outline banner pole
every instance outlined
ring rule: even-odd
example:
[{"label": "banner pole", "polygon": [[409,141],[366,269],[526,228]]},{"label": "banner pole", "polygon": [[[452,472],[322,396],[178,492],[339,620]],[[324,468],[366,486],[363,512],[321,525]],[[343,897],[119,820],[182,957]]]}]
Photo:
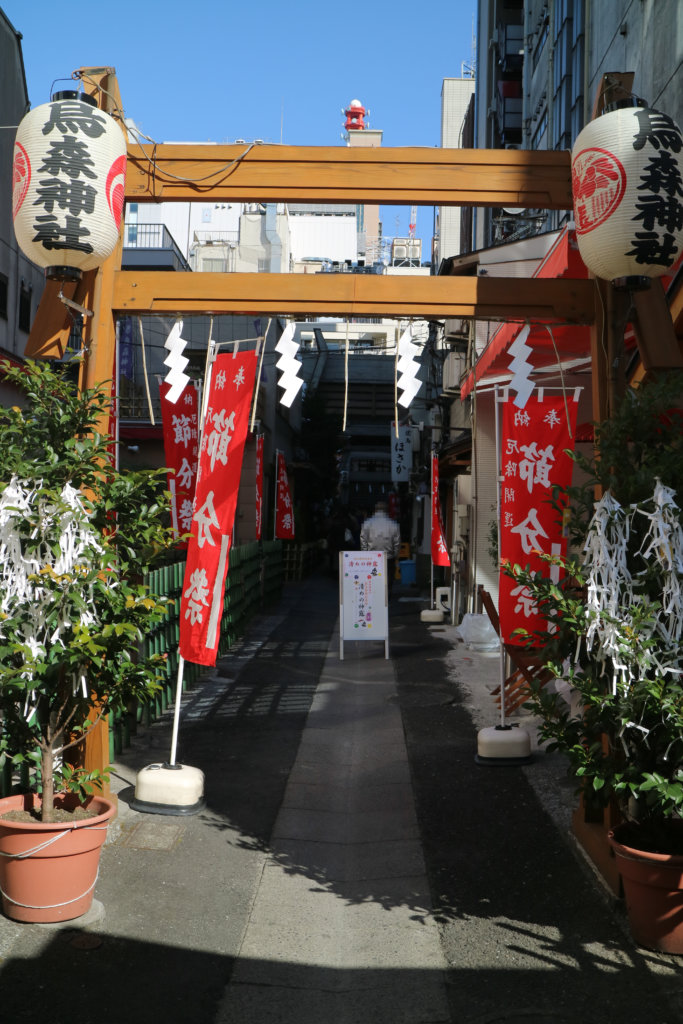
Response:
[{"label": "banner pole", "polygon": [[434,493],[434,452],[432,449],[430,464],[430,473],[431,477],[430,496],[431,501],[430,506],[430,582],[431,604],[432,611],[435,607],[434,580],[433,543],[435,498]]},{"label": "banner pole", "polygon": [[278,502],[279,480],[279,450],[275,449],[275,483],[274,506],[273,533],[273,540],[277,539],[277,514]]},{"label": "banner pole", "polygon": [[[501,474],[502,466],[501,439],[500,406],[500,389],[496,383],[494,390],[495,416],[496,477],[497,540],[498,546],[498,560],[500,565],[501,543],[501,490],[502,478]],[[501,727],[505,727],[505,649],[502,628],[499,624],[500,666],[500,688],[501,698],[500,703]]]},{"label": "banner pole", "polygon": [[[500,725],[479,730],[477,740],[477,752],[474,762],[481,765],[518,765],[530,763],[533,759],[531,752],[531,737],[525,728],[516,728],[505,723],[505,673],[506,655],[503,625],[500,614],[500,585],[501,575],[499,569],[499,619],[498,634],[500,657]],[[498,534],[498,560],[501,565],[501,539],[502,535],[501,520],[503,474],[502,469],[502,433],[500,407],[501,402],[507,400],[508,394],[507,387],[502,401],[499,388],[496,384],[494,391],[495,452],[496,456],[496,498]]]},{"label": "banner pole", "polygon": [[173,724],[170,758],[169,764],[173,767],[176,763],[177,746],[179,727],[180,711],[184,665],[184,659],[180,654],[178,657],[178,665],[176,689],[176,695]]}]

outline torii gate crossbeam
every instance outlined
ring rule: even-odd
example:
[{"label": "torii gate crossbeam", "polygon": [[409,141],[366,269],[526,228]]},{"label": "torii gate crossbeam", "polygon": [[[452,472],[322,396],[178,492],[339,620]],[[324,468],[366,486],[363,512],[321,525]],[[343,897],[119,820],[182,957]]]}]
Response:
[{"label": "torii gate crossbeam", "polygon": [[148,312],[170,315],[199,313],[353,317],[376,316],[434,319],[475,317],[491,320],[524,320],[532,318],[540,321],[587,324],[593,322],[595,311],[595,289],[593,281],[552,279],[513,279],[481,277],[441,277],[339,274],[173,273],[134,270],[115,273],[112,308],[121,313],[141,315]]},{"label": "torii gate crossbeam", "polygon": [[301,147],[266,145],[166,145],[153,146],[129,145],[125,199],[130,202],[209,200],[219,202],[359,203],[381,205],[457,205],[572,210],[570,152],[423,148]]}]

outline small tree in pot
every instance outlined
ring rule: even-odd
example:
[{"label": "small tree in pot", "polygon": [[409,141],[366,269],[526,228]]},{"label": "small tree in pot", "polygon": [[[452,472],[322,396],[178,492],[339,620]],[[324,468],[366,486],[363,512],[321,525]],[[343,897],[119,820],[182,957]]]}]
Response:
[{"label": "small tree in pot", "polygon": [[148,699],[155,691],[164,666],[161,657],[141,658],[138,652],[142,635],[165,614],[165,605],[141,584],[140,575],[169,545],[171,537],[160,471],[119,472],[112,465],[110,436],[100,428],[110,413],[110,400],[98,389],[81,393],[49,364],[28,363],[19,369],[4,365],[5,378],[25,393],[26,407],[0,408],[0,768],[7,763],[33,765],[42,790],[41,813],[43,822],[55,821],[55,788],[70,790],[85,799],[98,778],[68,764],[70,754],[109,712],[126,709],[133,699]]},{"label": "small tree in pot", "polygon": [[[555,677],[567,681],[577,697],[570,705],[559,692],[535,686],[528,705],[540,719],[540,737],[568,756],[570,768],[588,804],[616,802],[626,824],[620,836],[644,849],[683,854],[683,836],[678,820],[683,808],[683,519],[683,418],[676,406],[683,390],[681,379],[670,375],[667,380],[626,394],[614,418],[597,428],[594,458],[576,457],[587,477],[584,486],[570,489],[570,530],[575,554],[558,561],[564,573],[557,583],[514,565],[506,570],[528,589],[547,616],[548,632],[532,638],[533,646],[544,648],[547,662]],[[603,494],[594,502],[596,488]]]}]

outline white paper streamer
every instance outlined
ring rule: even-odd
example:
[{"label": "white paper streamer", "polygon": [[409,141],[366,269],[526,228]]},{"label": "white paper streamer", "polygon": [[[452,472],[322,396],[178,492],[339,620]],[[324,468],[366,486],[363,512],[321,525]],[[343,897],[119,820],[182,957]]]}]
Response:
[{"label": "white paper streamer", "polygon": [[[97,617],[91,588],[83,584],[78,593],[83,606],[75,612],[61,594],[55,595],[55,577],[73,577],[80,565],[87,570],[97,563],[102,551],[100,540],[92,527],[80,492],[67,484],[63,489],[58,502],[52,503],[41,492],[41,482],[32,483],[14,477],[0,495],[0,610],[12,624],[13,638],[25,646],[30,659],[42,658],[49,646],[62,643],[62,637],[74,622],[89,626]],[[35,694],[28,694],[24,712],[29,721],[36,709]],[[57,600],[61,611],[57,625],[47,626],[48,612],[53,609]],[[81,672],[76,684],[87,695],[85,675]],[[11,619],[22,612],[17,635],[17,623]],[[0,637],[6,628],[0,618]],[[66,579],[65,591],[71,581]],[[30,668],[25,676],[30,679]]]}]

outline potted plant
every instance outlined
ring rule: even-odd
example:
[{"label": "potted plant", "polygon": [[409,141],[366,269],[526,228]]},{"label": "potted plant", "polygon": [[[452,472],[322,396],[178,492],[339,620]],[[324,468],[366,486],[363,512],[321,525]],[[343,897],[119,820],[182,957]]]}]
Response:
[{"label": "potted plant", "polygon": [[[109,712],[126,709],[132,700],[149,700],[165,667],[160,657],[140,658],[139,641],[146,630],[164,615],[165,607],[139,580],[150,562],[168,547],[171,538],[160,471],[120,472],[114,466],[111,437],[100,425],[109,421],[110,399],[99,389],[81,392],[49,363],[28,362],[22,367],[3,366],[5,380],[24,393],[23,407],[0,408],[0,770],[30,767],[34,781],[33,792],[0,799],[0,882],[4,913],[18,920],[60,920],[82,915],[90,906],[100,849],[114,804],[97,792],[103,779],[95,772],[86,772],[79,754],[85,739]],[[44,878],[54,854],[57,858],[52,880]],[[75,878],[66,878],[73,864],[77,865]],[[61,891],[52,890],[55,882],[65,883]]]},{"label": "potted plant", "polygon": [[555,561],[561,572],[557,581],[515,565],[505,569],[528,589],[547,617],[547,631],[530,639],[534,647],[542,646],[552,675],[570,685],[574,700],[568,702],[560,689],[533,684],[528,706],[540,718],[540,738],[566,755],[586,805],[617,805],[621,822],[608,836],[620,866],[631,930],[638,943],[670,952],[683,952],[683,854],[683,512],[683,415],[676,407],[683,389],[680,376],[670,374],[666,380],[627,392],[613,418],[597,427],[593,457],[574,456],[585,476],[583,484],[569,489],[571,554]]}]

